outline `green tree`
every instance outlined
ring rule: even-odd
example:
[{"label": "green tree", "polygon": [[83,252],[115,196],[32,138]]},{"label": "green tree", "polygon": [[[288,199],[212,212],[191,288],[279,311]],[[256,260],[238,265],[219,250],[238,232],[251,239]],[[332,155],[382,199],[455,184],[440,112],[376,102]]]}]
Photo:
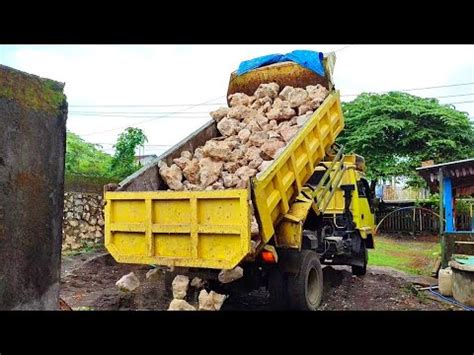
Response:
[{"label": "green tree", "polygon": [[408,177],[408,184],[414,186],[422,185],[422,180],[417,176],[415,168],[421,166],[421,162],[427,160],[433,160],[438,163],[467,158],[474,156],[474,130],[473,125],[466,113],[455,110],[453,106],[440,104],[436,99],[423,98],[400,92],[390,92],[386,94],[375,94],[363,93],[351,102],[342,104],[345,120],[345,129],[338,139],[338,143],[345,145],[347,151],[351,151],[366,157],[367,175],[374,183],[376,178],[386,178],[394,176],[403,176]]},{"label": "green tree", "polygon": [[141,129],[129,127],[124,132],[120,134],[116,144],[114,146],[115,150],[115,154],[111,162],[110,170],[113,175],[122,178],[124,178],[134,172],[140,167],[139,163],[135,161],[135,152],[138,147],[143,147],[147,139],[147,138]]},{"label": "green tree", "polygon": [[83,139],[76,134],[68,131],[67,133],[66,146],[65,169],[67,175],[78,175],[99,176],[104,177],[109,175],[109,168],[113,157],[100,150],[101,146],[84,141]]}]

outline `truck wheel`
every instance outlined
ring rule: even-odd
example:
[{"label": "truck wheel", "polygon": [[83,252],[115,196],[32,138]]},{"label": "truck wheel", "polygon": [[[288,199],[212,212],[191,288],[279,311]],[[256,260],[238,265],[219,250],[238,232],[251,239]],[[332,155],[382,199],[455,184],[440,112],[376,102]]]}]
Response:
[{"label": "truck wheel", "polygon": [[360,253],[357,257],[361,258],[363,261],[363,266],[360,266],[352,265],[352,274],[354,275],[361,276],[365,275],[367,270],[368,256],[368,251],[366,247],[365,242],[362,242],[361,245],[360,249]]},{"label": "truck wheel", "polygon": [[289,308],[289,301],[287,283],[287,279],[286,275],[281,272],[278,268],[274,268],[269,271],[268,280],[268,289],[270,296],[270,308],[273,310],[285,310]]},{"label": "truck wheel", "polygon": [[290,302],[293,309],[298,310],[316,311],[321,302],[323,293],[323,276],[322,269],[318,255],[314,251],[308,250],[302,250],[298,256],[297,261],[299,272],[296,274],[290,274],[288,278],[288,289],[290,298]]}]

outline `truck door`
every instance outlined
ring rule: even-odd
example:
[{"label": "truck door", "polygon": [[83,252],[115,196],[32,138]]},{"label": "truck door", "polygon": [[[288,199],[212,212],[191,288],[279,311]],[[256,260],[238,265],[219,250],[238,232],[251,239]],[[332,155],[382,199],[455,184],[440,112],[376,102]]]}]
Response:
[{"label": "truck door", "polygon": [[374,206],[374,201],[370,187],[366,179],[361,177],[357,182],[357,186],[359,201],[360,217],[360,221],[359,228],[368,227],[373,227],[375,222],[374,213],[375,213]]}]

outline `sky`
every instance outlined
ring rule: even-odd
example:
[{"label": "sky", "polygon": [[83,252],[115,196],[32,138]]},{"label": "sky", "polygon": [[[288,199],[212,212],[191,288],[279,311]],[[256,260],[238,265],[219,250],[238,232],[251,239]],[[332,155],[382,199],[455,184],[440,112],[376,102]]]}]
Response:
[{"label": "sky", "polygon": [[[326,53],[335,50],[337,58],[334,73],[334,82],[344,101],[353,100],[360,92],[380,92],[392,90],[405,90],[414,95],[439,98],[440,103],[454,103],[455,108],[468,113],[474,121],[474,45],[360,45],[339,44],[335,45],[50,45],[0,45],[0,63],[17,69],[65,83],[65,90],[69,106],[67,128],[89,142],[101,144],[106,152],[113,153],[112,145],[125,128],[130,126],[142,128],[149,139],[142,154],[160,154],[184,138],[210,119],[209,112],[224,105],[230,75],[238,66],[241,61],[272,53],[287,53],[296,49],[308,49]],[[458,84],[465,85],[410,91],[414,89]]]}]

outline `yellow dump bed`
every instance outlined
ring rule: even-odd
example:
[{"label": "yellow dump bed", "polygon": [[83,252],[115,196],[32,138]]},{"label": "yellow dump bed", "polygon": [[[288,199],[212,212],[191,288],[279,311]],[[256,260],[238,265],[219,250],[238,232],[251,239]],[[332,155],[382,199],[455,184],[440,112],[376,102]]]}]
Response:
[{"label": "yellow dump bed", "polygon": [[178,144],[154,162],[121,183],[118,191],[105,193],[106,204],[105,213],[105,245],[117,262],[225,269],[232,268],[239,264],[251,250],[251,234],[250,229],[251,213],[249,201],[252,197],[261,234],[262,245],[266,244],[275,233],[275,228],[314,171],[315,166],[321,162],[343,127],[343,116],[338,92],[333,91],[301,129],[271,166],[251,180],[250,188],[193,192],[189,191],[157,191],[164,185],[158,173],[158,160],[164,160],[169,163],[184,150],[192,150],[217,134],[215,123],[211,121],[189,137]]}]

